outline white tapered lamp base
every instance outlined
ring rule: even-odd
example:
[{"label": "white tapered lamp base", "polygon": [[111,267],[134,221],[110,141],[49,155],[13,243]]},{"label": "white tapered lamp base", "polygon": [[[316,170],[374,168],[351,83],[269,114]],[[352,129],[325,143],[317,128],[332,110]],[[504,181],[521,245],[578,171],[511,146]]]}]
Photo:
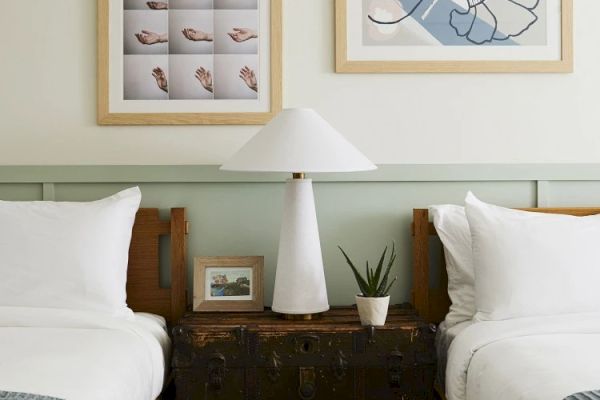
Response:
[{"label": "white tapered lamp base", "polygon": [[272,310],[279,313],[292,315],[306,315],[322,313],[329,309],[325,278],[311,179],[291,179],[286,182],[282,222]]}]

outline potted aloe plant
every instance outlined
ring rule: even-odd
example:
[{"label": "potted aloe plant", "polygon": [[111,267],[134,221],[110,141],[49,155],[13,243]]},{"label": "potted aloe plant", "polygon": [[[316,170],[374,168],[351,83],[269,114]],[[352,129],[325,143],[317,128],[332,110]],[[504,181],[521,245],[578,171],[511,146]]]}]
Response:
[{"label": "potted aloe plant", "polygon": [[383,326],[386,320],[389,304],[389,290],[397,279],[395,276],[392,281],[388,283],[388,278],[396,257],[395,246],[393,245],[387,265],[384,271],[384,262],[388,247],[385,248],[375,269],[371,268],[368,261],[366,263],[366,277],[362,276],[357,269],[344,250],[338,246],[344,256],[354,275],[361,292],[360,294],[356,295],[356,301],[359,314],[362,325],[367,326]]}]

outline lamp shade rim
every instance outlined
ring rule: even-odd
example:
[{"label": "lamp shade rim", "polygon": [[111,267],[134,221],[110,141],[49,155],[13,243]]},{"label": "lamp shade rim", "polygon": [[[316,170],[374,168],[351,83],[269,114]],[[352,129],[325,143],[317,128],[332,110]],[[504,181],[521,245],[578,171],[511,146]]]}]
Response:
[{"label": "lamp shade rim", "polygon": [[225,171],[271,172],[301,172],[310,173],[331,172],[352,172],[374,170],[376,166],[318,114],[314,110],[306,108],[285,109],[280,113],[247,142],[244,146],[219,168]]},{"label": "lamp shade rim", "polygon": [[248,172],[275,173],[299,173],[297,172],[306,173],[335,173],[358,172],[365,172],[377,170],[379,166],[373,164],[369,166],[358,168],[336,168],[320,169],[312,167],[308,167],[288,168],[282,169],[266,167],[265,168],[257,167],[253,168],[251,167],[237,168],[233,166],[222,165],[218,168],[222,171],[228,171],[235,172],[233,171]]}]

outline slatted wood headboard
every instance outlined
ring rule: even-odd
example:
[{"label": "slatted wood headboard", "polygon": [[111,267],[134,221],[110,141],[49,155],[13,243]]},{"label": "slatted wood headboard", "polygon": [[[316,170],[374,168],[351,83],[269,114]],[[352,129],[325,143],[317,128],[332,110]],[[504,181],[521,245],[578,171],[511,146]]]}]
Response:
[{"label": "slatted wood headboard", "polygon": [[[447,290],[448,280],[444,258],[442,254],[440,265],[430,265],[430,248],[429,243],[430,237],[438,235],[429,218],[428,209],[413,209],[413,216],[412,232],[413,240],[413,281],[412,302],[419,314],[428,321],[435,323],[441,322],[449,311],[450,301]],[[600,214],[600,208],[521,208],[520,210],[535,212],[581,216]],[[438,287],[431,287],[430,274],[438,274]]]},{"label": "slatted wood headboard", "polygon": [[[172,208],[170,220],[160,220],[158,208],[143,208],[138,211],[133,229],[129,255],[127,286],[127,303],[135,312],[147,312],[164,316],[171,325],[182,317],[186,309],[187,300],[186,291],[187,286],[186,279],[187,274],[186,263],[186,236],[187,226],[185,208]],[[171,288],[159,287],[160,265],[159,240],[162,235],[170,235]]]}]

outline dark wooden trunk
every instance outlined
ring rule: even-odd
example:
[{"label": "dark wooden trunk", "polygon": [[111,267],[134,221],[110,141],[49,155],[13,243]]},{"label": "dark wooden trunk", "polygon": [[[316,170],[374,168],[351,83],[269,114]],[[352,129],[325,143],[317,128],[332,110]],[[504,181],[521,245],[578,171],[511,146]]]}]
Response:
[{"label": "dark wooden trunk", "polygon": [[433,399],[433,382],[435,371],[434,335],[427,324],[417,317],[410,305],[390,307],[387,324],[383,327],[361,327],[355,308],[336,308],[324,314],[322,318],[314,321],[285,321],[278,315],[268,311],[261,313],[188,313],[173,330],[175,346],[173,360],[178,399],[224,399],[228,400],[279,399],[393,399],[412,400]]}]

